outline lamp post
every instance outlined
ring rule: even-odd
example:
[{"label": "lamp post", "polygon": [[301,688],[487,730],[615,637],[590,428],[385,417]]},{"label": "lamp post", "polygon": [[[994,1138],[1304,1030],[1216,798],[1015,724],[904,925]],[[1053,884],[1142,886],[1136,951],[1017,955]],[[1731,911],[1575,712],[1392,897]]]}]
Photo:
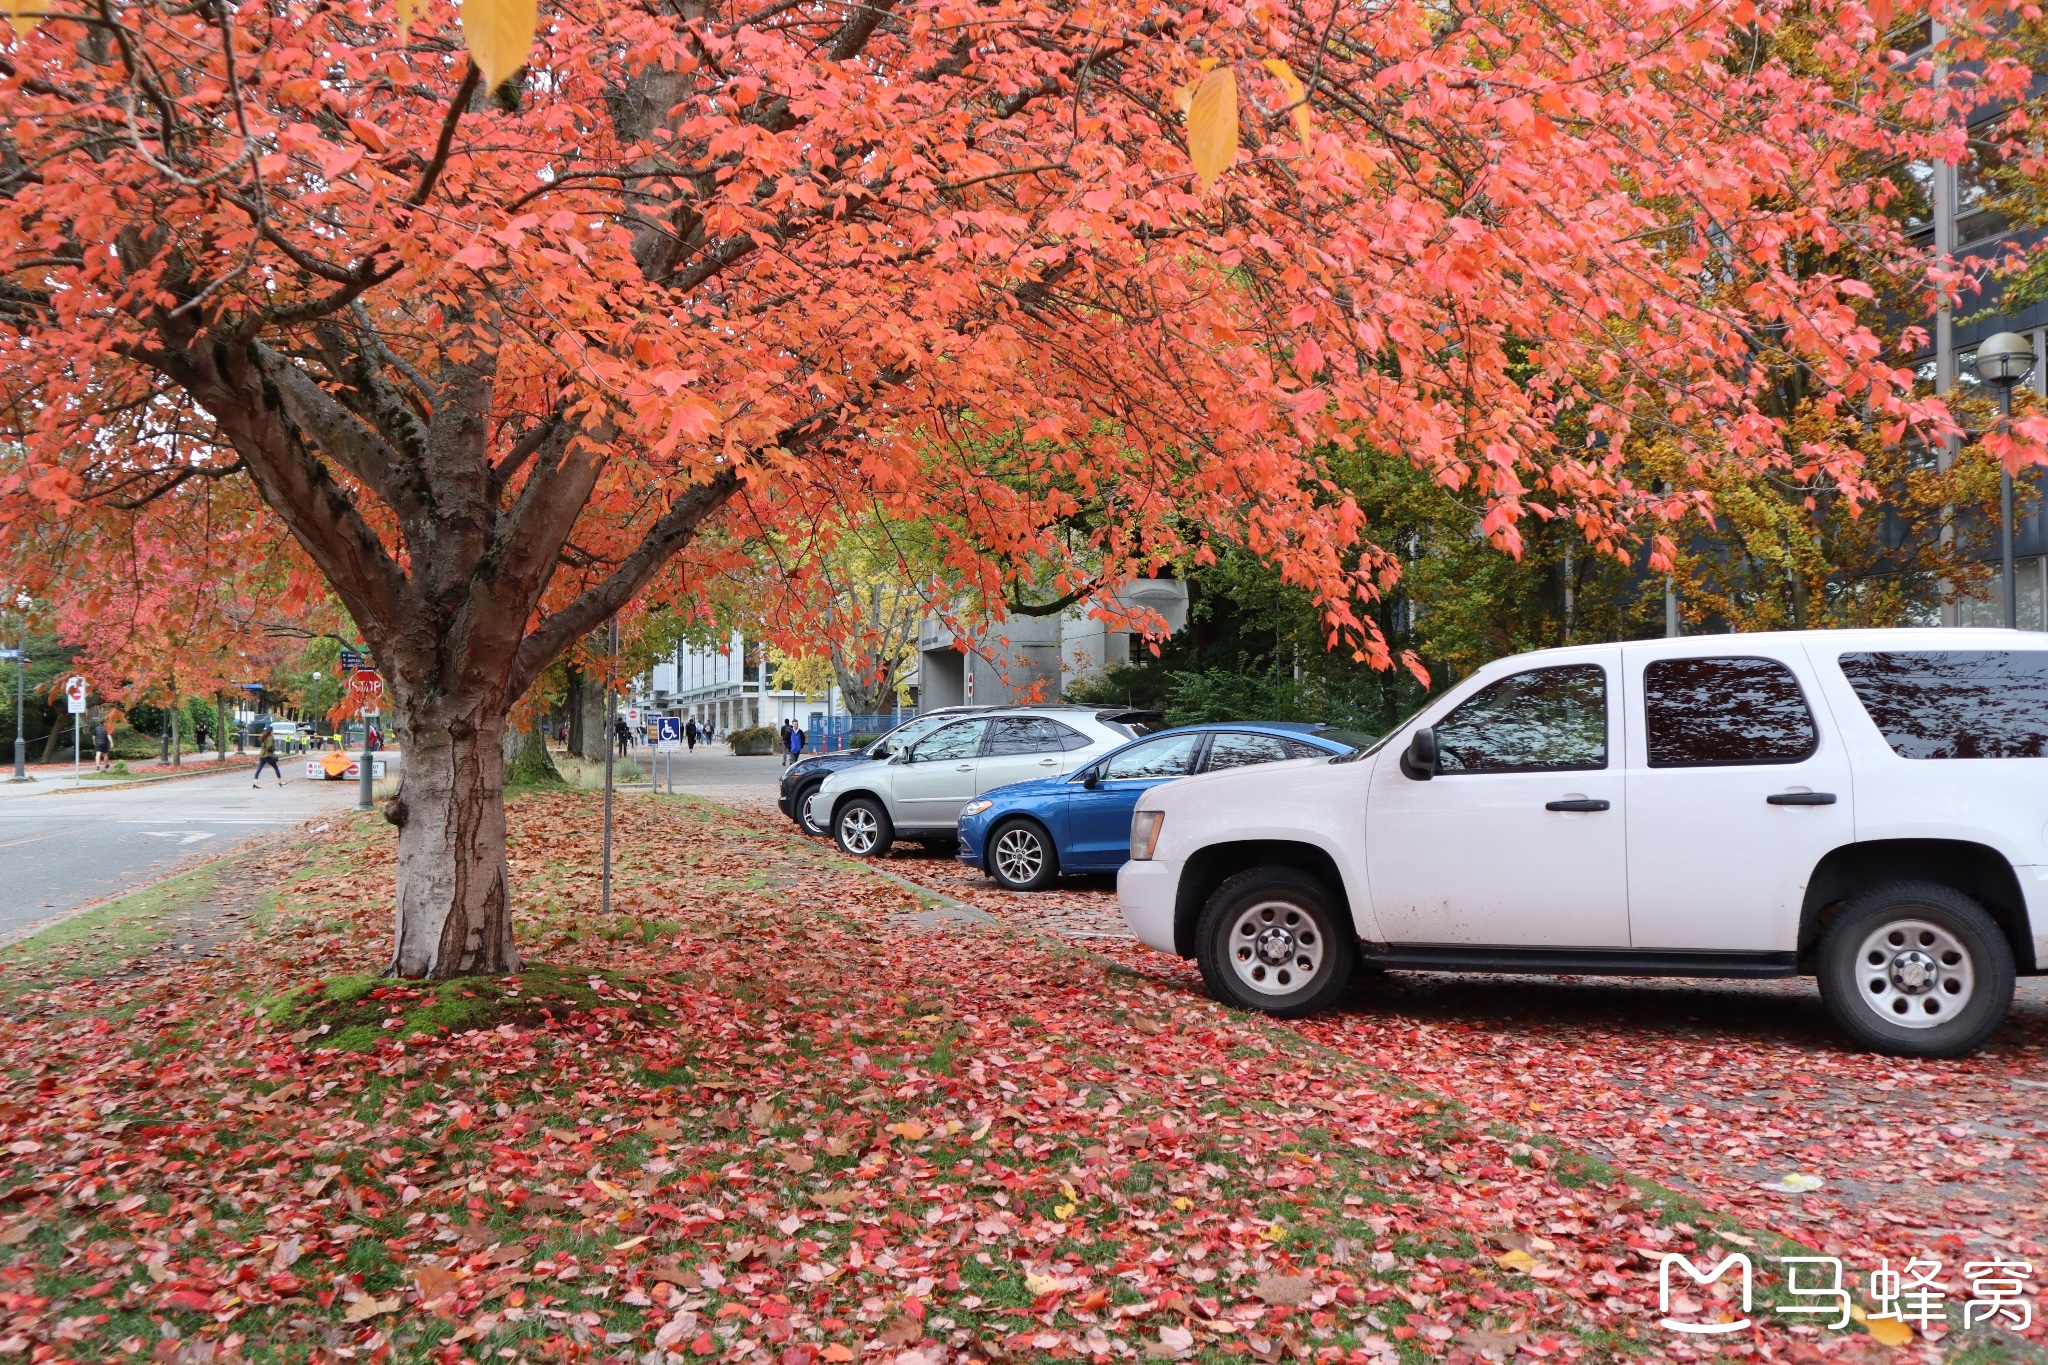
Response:
[{"label": "lamp post", "polygon": [[313,701],[312,708],[315,726],[314,737],[314,749],[323,748],[325,735],[324,714],[319,707],[320,693],[320,685],[323,675],[319,670],[311,673]]},{"label": "lamp post", "polygon": [[[2003,332],[1992,336],[1979,345],[1973,364],[1981,380],[1996,391],[2002,424],[2010,422],[2012,389],[2027,376],[2036,362],[2031,340],[2017,333]],[[2014,485],[2011,470],[2001,467],[2001,553],[2004,625],[2011,630],[2017,627],[2016,582],[2014,556]]]},{"label": "lamp post", "polygon": [[20,782],[29,780],[26,770],[25,756],[26,750],[23,725],[25,710],[25,681],[26,615],[32,605],[32,598],[25,592],[20,592],[14,601],[19,613],[17,621],[17,648],[14,656],[17,666],[17,694],[15,710],[17,723],[14,745],[13,781]]}]

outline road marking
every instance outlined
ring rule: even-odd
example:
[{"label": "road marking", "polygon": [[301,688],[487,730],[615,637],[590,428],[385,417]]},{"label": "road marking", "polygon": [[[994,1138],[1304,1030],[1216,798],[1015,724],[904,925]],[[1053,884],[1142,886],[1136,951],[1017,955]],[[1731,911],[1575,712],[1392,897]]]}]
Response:
[{"label": "road marking", "polygon": [[178,839],[182,846],[211,839],[218,836],[211,832],[161,831],[146,831],[151,837],[170,838]]},{"label": "road marking", "polygon": [[4,843],[0,843],[0,848],[11,847],[39,840],[49,836],[45,834],[37,834],[25,838],[17,839]]},{"label": "road marking", "polygon": [[[256,825],[296,825],[303,821],[259,817],[187,816],[187,823],[202,824]],[[161,823],[155,820],[138,818],[123,818],[114,822],[135,824],[150,823]]]}]

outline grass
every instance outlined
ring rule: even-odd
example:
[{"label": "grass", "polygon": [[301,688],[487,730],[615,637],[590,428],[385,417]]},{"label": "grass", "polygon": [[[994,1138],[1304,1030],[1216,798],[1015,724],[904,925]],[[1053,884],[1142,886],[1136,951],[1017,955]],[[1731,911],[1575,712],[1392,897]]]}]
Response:
[{"label": "grass", "polygon": [[646,1022],[662,1022],[667,1012],[638,1002],[634,981],[620,974],[596,969],[535,964],[512,976],[459,978],[446,981],[405,981],[369,974],[341,976],[314,981],[266,1001],[261,1009],[275,1027],[302,1038],[311,1048],[371,1052],[379,1040],[494,1028],[505,1022],[530,1027],[604,1010]]},{"label": "grass", "polygon": [[219,885],[220,868],[210,865],[176,876],[81,913],[62,919],[0,952],[0,959],[8,968],[7,979],[0,986],[0,998],[12,1000],[27,990],[47,986],[51,977],[80,979],[108,974],[126,961],[148,953],[177,934],[176,913],[206,902]]}]

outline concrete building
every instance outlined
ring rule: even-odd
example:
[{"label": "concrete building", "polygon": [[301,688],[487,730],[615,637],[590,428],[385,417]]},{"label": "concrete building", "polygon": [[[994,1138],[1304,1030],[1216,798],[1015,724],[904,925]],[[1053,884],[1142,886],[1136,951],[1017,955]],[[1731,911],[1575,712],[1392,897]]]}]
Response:
[{"label": "concrete building", "polygon": [[823,709],[794,690],[771,688],[763,674],[773,672],[764,663],[765,648],[736,630],[722,646],[684,644],[634,683],[635,704],[652,714],[684,716],[715,723],[720,733],[760,725],[777,726],[784,719],[805,720],[813,709]]},{"label": "concrete building", "polygon": [[[964,641],[937,618],[928,618],[920,625],[918,707],[922,711],[942,706],[1060,700],[1066,689],[1098,676],[1114,665],[1135,661],[1144,637],[1093,617],[1085,603],[1055,616],[1019,617],[986,628]],[[1118,590],[1115,601],[1125,609],[1148,608],[1164,619],[1170,632],[1185,627],[1189,598],[1184,580],[1139,579]]]}]

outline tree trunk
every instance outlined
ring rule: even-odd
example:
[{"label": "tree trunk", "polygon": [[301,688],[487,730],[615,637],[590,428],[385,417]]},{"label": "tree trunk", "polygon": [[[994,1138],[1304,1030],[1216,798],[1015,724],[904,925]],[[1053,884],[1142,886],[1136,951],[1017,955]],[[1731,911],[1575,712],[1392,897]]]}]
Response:
[{"label": "tree trunk", "polygon": [[443,978],[516,972],[520,965],[511,926],[503,801],[505,722],[497,707],[478,707],[478,722],[444,713],[407,716],[401,790],[386,815],[399,825],[397,941],[390,970],[401,976]]},{"label": "tree trunk", "polygon": [[606,691],[599,679],[586,676],[581,689],[581,733],[582,747],[576,750],[580,757],[593,762],[603,762],[612,738],[606,733]]},{"label": "tree trunk", "polygon": [[581,669],[572,665],[566,668],[567,684],[564,705],[568,726],[565,748],[567,753],[574,755],[581,754],[583,747],[583,722],[582,697],[586,683]]}]

